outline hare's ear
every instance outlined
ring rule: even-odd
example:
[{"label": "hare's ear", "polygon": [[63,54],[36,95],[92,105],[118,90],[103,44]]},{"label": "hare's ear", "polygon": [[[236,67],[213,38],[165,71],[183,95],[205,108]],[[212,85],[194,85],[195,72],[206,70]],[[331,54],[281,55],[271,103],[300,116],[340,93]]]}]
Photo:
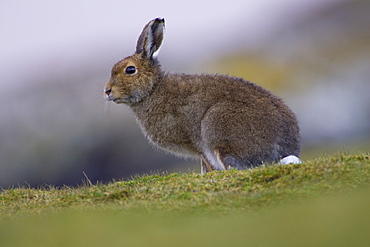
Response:
[{"label": "hare's ear", "polygon": [[164,19],[158,18],[149,22],[144,28],[140,36],[139,37],[136,48],[136,53],[138,54],[142,54],[149,59],[157,58],[156,57],[161,47],[164,35],[164,29],[165,23]]}]

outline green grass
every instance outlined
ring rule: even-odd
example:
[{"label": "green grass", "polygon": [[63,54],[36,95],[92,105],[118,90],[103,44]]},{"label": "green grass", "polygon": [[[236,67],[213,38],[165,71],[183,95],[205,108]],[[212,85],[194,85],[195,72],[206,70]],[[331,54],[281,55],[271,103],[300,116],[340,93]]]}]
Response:
[{"label": "green grass", "polygon": [[235,170],[209,173],[203,176],[195,173],[183,174],[167,174],[136,177],[131,180],[93,185],[88,183],[77,188],[10,188],[0,192],[0,246],[370,246],[370,154],[351,155],[341,155],[306,161],[300,165],[271,165],[250,170],[239,171]]}]

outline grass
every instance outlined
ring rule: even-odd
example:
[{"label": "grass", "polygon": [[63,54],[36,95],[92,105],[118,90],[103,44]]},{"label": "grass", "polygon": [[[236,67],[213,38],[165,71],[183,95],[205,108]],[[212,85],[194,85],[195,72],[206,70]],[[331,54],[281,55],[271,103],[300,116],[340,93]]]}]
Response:
[{"label": "grass", "polygon": [[88,179],[86,184],[77,188],[66,187],[62,188],[49,187],[36,189],[30,188],[10,188],[0,192],[0,246],[226,246],[370,246],[369,230],[370,226],[370,154],[351,155],[343,154],[307,161],[300,165],[269,165],[251,170],[238,171],[212,172],[203,176],[195,173],[183,174],[167,174],[135,177],[131,180],[92,185]]}]

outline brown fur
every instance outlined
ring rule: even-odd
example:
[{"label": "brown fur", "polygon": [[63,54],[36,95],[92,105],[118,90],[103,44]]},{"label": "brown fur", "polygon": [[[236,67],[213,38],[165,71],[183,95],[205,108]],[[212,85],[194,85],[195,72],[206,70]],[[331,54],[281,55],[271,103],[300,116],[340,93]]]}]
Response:
[{"label": "brown fur", "polygon": [[[232,167],[239,169],[251,168],[266,162],[275,162],[286,156],[292,155],[299,156],[300,148],[299,129],[295,115],[280,99],[261,87],[245,80],[223,75],[198,75],[172,74],[163,72],[153,53],[157,51],[162,43],[164,23],[164,19],[155,19],[147,24],[140,36],[135,54],[120,61],[113,67],[111,79],[105,87],[105,95],[108,100],[112,100],[117,103],[125,103],[130,107],[146,137],[155,145],[172,153],[182,156],[200,157],[202,161],[202,173],[215,169],[222,170]],[[138,71],[134,74],[128,74],[124,72],[128,66],[134,66]]]}]

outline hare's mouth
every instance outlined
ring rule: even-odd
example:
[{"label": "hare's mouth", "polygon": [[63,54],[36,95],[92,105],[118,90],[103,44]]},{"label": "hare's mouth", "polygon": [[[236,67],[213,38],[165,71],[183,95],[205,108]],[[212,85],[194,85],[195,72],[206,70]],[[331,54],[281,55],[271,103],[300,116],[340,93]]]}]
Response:
[{"label": "hare's mouth", "polygon": [[113,102],[118,104],[123,103],[127,103],[127,100],[120,98],[113,98],[111,94],[109,93],[110,94],[105,94],[105,99],[108,101],[113,101]]},{"label": "hare's mouth", "polygon": [[127,104],[131,103],[132,100],[131,97],[119,97],[115,98],[110,88],[104,90],[104,96],[107,101],[112,101],[117,104]]},{"label": "hare's mouth", "polygon": [[114,99],[110,100],[117,104],[124,103],[125,103],[124,100],[117,98],[118,99]]},{"label": "hare's mouth", "polygon": [[110,101],[112,101],[117,104],[126,104],[130,103],[130,100],[122,98],[116,98],[114,99],[110,99]]}]

